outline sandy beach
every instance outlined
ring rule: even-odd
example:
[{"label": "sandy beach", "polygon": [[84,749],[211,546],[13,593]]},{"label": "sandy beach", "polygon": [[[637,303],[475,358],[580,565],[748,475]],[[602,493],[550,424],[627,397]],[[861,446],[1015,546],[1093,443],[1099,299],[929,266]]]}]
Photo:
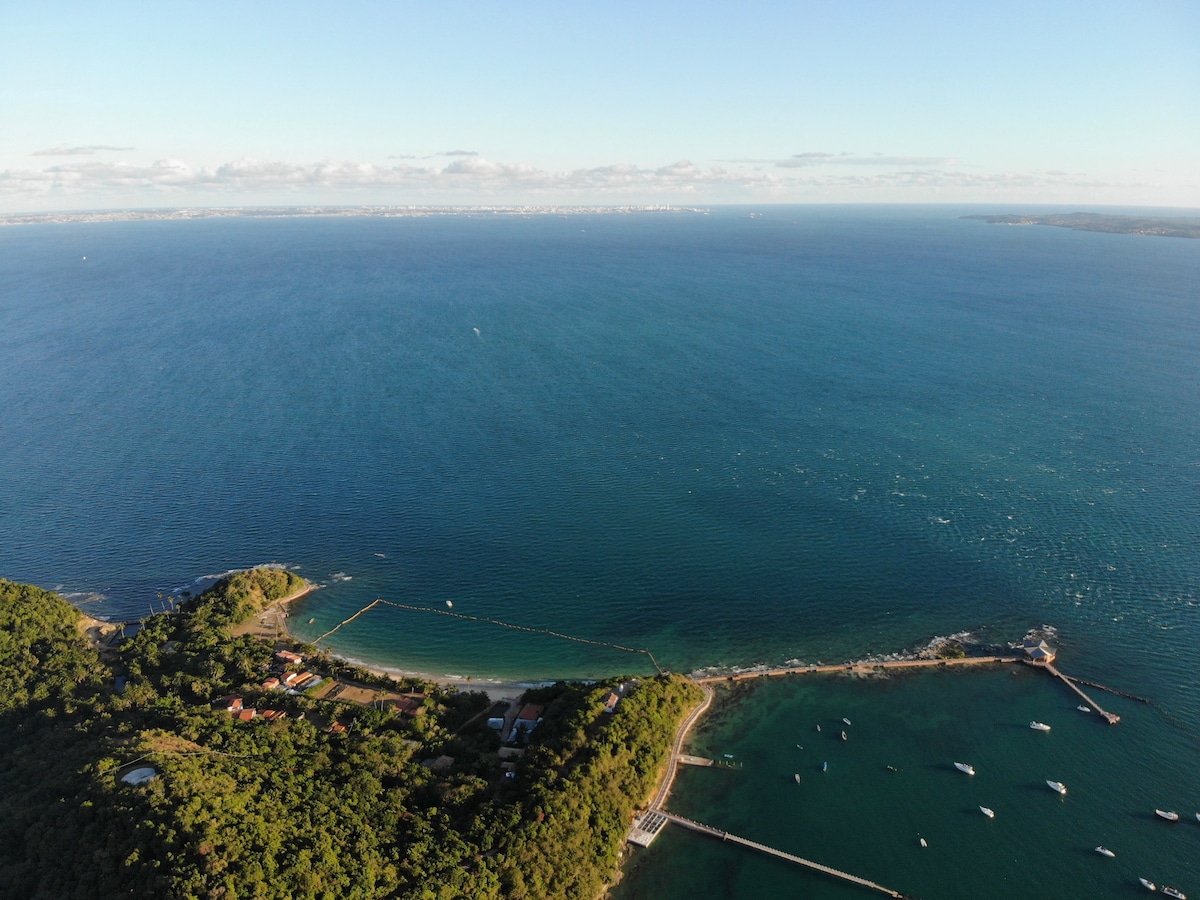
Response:
[{"label": "sandy beach", "polygon": [[[377,664],[349,657],[336,656],[346,663],[397,681],[414,678],[463,691],[485,692],[492,701],[517,698],[527,690],[552,682],[508,682],[449,675],[435,675],[430,673],[382,667]],[[236,635],[251,634],[263,640],[274,641],[284,640],[297,641],[288,628],[286,606],[296,600],[316,590],[316,586],[306,581],[304,587],[296,592],[271,604],[257,616],[239,626],[232,632]]]}]

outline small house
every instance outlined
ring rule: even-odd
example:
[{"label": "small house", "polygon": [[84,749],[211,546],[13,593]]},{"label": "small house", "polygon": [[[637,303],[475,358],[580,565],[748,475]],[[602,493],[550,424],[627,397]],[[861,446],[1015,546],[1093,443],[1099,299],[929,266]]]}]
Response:
[{"label": "small house", "polygon": [[1055,657],[1055,651],[1043,640],[1034,640],[1030,639],[1025,641],[1023,649],[1025,658],[1033,663],[1044,664],[1052,663]]},{"label": "small house", "polygon": [[536,704],[526,704],[518,715],[509,737],[510,743],[520,738],[529,739],[527,738],[542,720],[543,706]]},{"label": "small house", "polygon": [[425,713],[425,709],[422,700],[411,696],[392,697],[386,701],[387,705],[396,712],[408,718],[414,718]]},{"label": "small house", "polygon": [[229,695],[214,702],[214,708],[236,713],[243,709],[243,699],[239,696],[233,695]]},{"label": "small house", "polygon": [[604,703],[604,712],[608,713],[612,713],[620,699],[619,695],[614,692],[610,692],[606,697]]},{"label": "small house", "polygon": [[292,651],[284,650],[280,650],[275,653],[275,658],[286,665],[298,665],[304,662],[304,657]]}]

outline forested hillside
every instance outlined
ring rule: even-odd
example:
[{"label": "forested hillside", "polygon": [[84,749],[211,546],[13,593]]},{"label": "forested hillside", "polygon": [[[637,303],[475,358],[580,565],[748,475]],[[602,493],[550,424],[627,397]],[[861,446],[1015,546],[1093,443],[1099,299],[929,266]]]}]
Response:
[{"label": "forested hillside", "polygon": [[[282,570],[255,570],[225,579],[178,611],[151,617],[136,635],[101,658],[75,627],[80,614],[54,593],[0,581],[0,897],[430,898],[583,898],[591,900],[612,875],[632,807],[647,796],[679,721],[698,696],[698,688],[675,676],[634,683],[611,716],[603,712],[603,698],[618,683],[554,685],[527,698],[544,707],[544,719],[508,777],[501,767],[499,735],[478,716],[489,704],[482,694],[441,692],[432,685],[410,685],[424,699],[417,713],[264,688],[277,648],[250,637],[230,637],[229,626],[301,586]],[[307,665],[364,684],[373,677],[318,656]],[[244,722],[218,701],[229,694],[261,715]],[[156,778],[136,786],[119,780],[136,767],[153,768]]]}]

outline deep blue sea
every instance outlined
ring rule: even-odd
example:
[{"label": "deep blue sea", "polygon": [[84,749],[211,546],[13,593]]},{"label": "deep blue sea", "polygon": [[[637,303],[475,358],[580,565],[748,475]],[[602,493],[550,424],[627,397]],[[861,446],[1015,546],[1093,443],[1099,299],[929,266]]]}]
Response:
[{"label": "deep blue sea", "polygon": [[[750,758],[742,773],[686,772],[672,803],[706,821],[846,868],[927,900],[1029,891],[1063,897],[1128,896],[1139,874],[1200,892],[1200,245],[1198,241],[966,222],[961,208],[768,207],[695,213],[510,217],[249,219],[24,226],[0,229],[0,576],[61,590],[94,615],[137,618],[204,576],[259,563],[282,563],[324,586],[294,607],[292,628],[313,639],[378,597],[643,649],[669,669],[854,658],[908,649],[954,631],[1005,642],[1042,623],[1057,627],[1063,669],[1154,699],[1154,707],[1114,700],[1125,721],[1111,730],[1076,715],[1072,698],[1048,682],[1011,673],[772,683],[725,704],[693,740]],[[524,679],[651,671],[646,656],[440,615],[378,606],[328,640],[337,653],[412,671]],[[844,887],[675,832],[635,861],[623,890],[631,897],[851,896]],[[770,805],[815,758],[787,756],[816,723],[853,704],[881,747],[806,805]],[[920,776],[873,786],[890,752]],[[943,771],[956,751],[982,761],[973,781]],[[1063,801],[1039,786],[1051,773],[1080,786]],[[1159,805],[1193,818],[1172,828],[1145,818]],[[940,835],[921,858],[913,850],[920,829]],[[1036,714],[1056,727],[1046,736],[1022,727]],[[996,820],[967,815],[986,795]],[[1005,794],[986,794],[983,760]],[[1102,841],[1119,853],[1114,861],[1090,853]]]}]

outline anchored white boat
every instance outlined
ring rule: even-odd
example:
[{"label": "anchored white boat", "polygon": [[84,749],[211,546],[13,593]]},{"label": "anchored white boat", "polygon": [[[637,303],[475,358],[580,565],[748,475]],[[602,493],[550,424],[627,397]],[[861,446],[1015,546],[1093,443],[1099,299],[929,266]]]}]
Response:
[{"label": "anchored white boat", "polygon": [[1116,854],[1112,851],[1102,846],[1097,846],[1094,851],[1099,854],[1105,856],[1109,858],[1114,858]]},{"label": "anchored white boat", "polygon": [[1161,891],[1164,895],[1172,897],[1178,900],[1187,900],[1186,895],[1177,889],[1163,884]]},{"label": "anchored white boat", "polygon": [[794,774],[795,783],[800,784],[802,780],[800,775],[801,774],[798,773]]},{"label": "anchored white boat", "polygon": [[1037,721],[1031,721],[1029,725],[1031,729],[1045,732],[1049,732],[1051,730],[1051,726]]},{"label": "anchored white boat", "polygon": [[845,725],[849,726],[852,724],[850,720],[844,716],[842,720]]},{"label": "anchored white boat", "polygon": [[990,818],[994,818],[995,814],[993,810],[984,806],[980,806],[979,809],[986,817]]},{"label": "anchored white boat", "polygon": [[822,769],[823,772],[827,772],[828,765],[827,761],[823,762]]},{"label": "anchored white boat", "polygon": [[955,768],[964,773],[972,776],[975,775],[975,770],[971,765],[959,762],[954,762]]},{"label": "anchored white boat", "polygon": [[1085,713],[1089,713],[1092,711],[1090,707],[1083,705],[1077,706],[1077,710]]},{"label": "anchored white boat", "polygon": [[923,837],[918,840],[920,841],[919,842],[921,847],[926,848],[928,845],[925,839]]},{"label": "anchored white boat", "polygon": [[1173,811],[1165,811],[1157,808],[1154,813],[1161,818],[1168,821],[1175,822],[1179,820],[1179,814]]},{"label": "anchored white boat", "polygon": [[844,741],[848,740],[846,732],[843,730],[841,733],[841,739]]},{"label": "anchored white boat", "polygon": [[1139,877],[1139,882],[1146,888],[1150,891],[1157,891],[1156,885],[1152,882],[1144,878]]},{"label": "anchored white boat", "polygon": [[1062,783],[1057,781],[1047,780],[1046,783],[1050,788],[1061,795],[1065,795],[1067,792],[1067,787]]}]

